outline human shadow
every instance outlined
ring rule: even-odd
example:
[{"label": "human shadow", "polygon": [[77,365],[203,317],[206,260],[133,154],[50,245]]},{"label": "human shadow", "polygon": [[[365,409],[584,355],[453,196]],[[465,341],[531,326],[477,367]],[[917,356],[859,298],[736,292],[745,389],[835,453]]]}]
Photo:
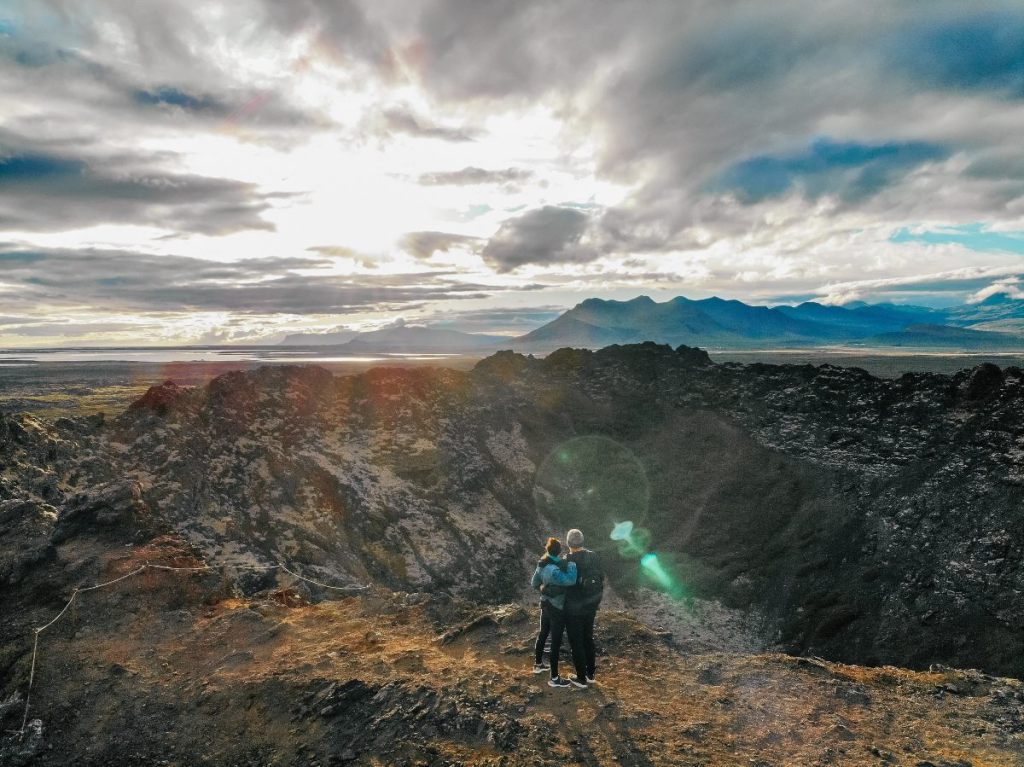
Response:
[{"label": "human shadow", "polygon": [[592,744],[594,737],[600,737],[604,739],[610,751],[614,754],[617,764],[627,767],[653,767],[653,763],[647,755],[637,744],[626,721],[620,712],[618,701],[611,699],[595,687],[574,694],[574,699],[577,703],[577,709],[588,708],[593,712],[593,723],[584,723],[577,715],[565,719],[567,742],[579,763],[597,767],[606,763],[598,757]]}]

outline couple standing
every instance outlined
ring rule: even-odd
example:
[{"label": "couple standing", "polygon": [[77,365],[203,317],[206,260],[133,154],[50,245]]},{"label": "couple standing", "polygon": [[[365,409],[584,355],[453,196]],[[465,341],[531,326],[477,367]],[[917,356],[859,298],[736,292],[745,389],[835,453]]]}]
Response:
[{"label": "couple standing", "polygon": [[[584,548],[584,535],[579,529],[572,529],[567,532],[568,555],[563,555],[561,542],[555,538],[548,538],[544,555],[539,562],[532,578],[532,587],[540,591],[541,622],[535,649],[534,673],[539,675],[550,668],[549,686],[559,688],[575,687],[584,689],[595,682],[596,666],[595,648],[593,635],[596,613],[602,599],[604,578],[599,556],[594,552]],[[575,668],[575,677],[567,679],[559,675],[559,656],[563,632],[567,633]],[[551,641],[549,657],[550,667],[543,663],[545,644],[550,634]]]}]

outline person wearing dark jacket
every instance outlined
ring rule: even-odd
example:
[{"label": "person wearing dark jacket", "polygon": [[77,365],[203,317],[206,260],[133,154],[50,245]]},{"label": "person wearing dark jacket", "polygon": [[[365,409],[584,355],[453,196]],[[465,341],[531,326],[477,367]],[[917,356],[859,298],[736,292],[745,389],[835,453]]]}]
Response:
[{"label": "person wearing dark jacket", "polygon": [[549,668],[543,664],[544,646],[550,633],[551,637],[550,656],[550,673],[549,686],[560,688],[570,687],[570,682],[558,675],[559,656],[565,624],[564,613],[565,589],[576,583],[576,565],[561,558],[562,546],[556,538],[549,538],[546,545],[545,554],[538,563],[531,582],[532,587],[541,591],[540,603],[541,611],[540,628],[535,647],[535,661],[533,672],[538,675]]},{"label": "person wearing dark jacket", "polygon": [[571,529],[566,536],[570,549],[568,560],[577,567],[576,584],[566,592],[565,611],[566,629],[572,653],[576,674],[570,681],[575,687],[583,688],[596,682],[596,655],[594,639],[594,627],[597,611],[603,595],[603,572],[598,554],[584,547],[584,535],[579,529]]}]

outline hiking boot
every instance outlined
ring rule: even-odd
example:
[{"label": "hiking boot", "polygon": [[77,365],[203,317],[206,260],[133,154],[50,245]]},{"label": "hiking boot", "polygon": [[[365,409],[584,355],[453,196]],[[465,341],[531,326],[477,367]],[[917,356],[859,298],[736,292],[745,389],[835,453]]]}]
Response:
[{"label": "hiking boot", "polygon": [[535,663],[532,668],[532,672],[535,674],[539,674],[550,670],[550,665],[544,664],[543,662],[539,664]]},{"label": "hiking boot", "polygon": [[549,680],[548,685],[554,688],[566,688],[570,687],[570,682],[564,678],[557,676],[559,677],[554,677]]},{"label": "hiking boot", "polygon": [[572,677],[569,681],[574,687],[581,689],[586,689],[588,686],[587,682],[585,678],[576,677]]}]

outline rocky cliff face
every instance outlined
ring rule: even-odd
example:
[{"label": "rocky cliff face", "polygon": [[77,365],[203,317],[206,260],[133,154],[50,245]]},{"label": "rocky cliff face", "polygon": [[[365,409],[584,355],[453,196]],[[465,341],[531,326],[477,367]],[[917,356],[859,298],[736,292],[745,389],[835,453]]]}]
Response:
[{"label": "rocky cliff face", "polygon": [[[127,544],[171,531],[205,561],[230,564],[287,562],[331,583],[370,583],[408,591],[429,591],[494,603],[518,598],[542,536],[579,525],[604,555],[616,591],[631,603],[640,586],[665,588],[684,610],[687,596],[715,599],[757,615],[763,642],[845,661],[923,666],[937,662],[1023,676],[1024,600],[1024,373],[984,366],[954,376],[918,375],[883,381],[858,370],[824,366],[715,365],[699,350],[643,344],[593,352],[565,349],[539,360],[511,353],[496,354],[469,371],[380,369],[341,379],[314,367],[271,367],[219,377],[203,389],[157,386],[117,419],[38,421],[26,416],[0,418],[0,526],[26,544],[4,549],[0,575],[10,585],[61,553],[83,531],[112,530]],[[637,559],[650,550],[656,553],[661,583]],[[268,586],[267,576],[238,576],[243,591]],[[613,528],[631,521],[631,541],[611,541]]]}]

